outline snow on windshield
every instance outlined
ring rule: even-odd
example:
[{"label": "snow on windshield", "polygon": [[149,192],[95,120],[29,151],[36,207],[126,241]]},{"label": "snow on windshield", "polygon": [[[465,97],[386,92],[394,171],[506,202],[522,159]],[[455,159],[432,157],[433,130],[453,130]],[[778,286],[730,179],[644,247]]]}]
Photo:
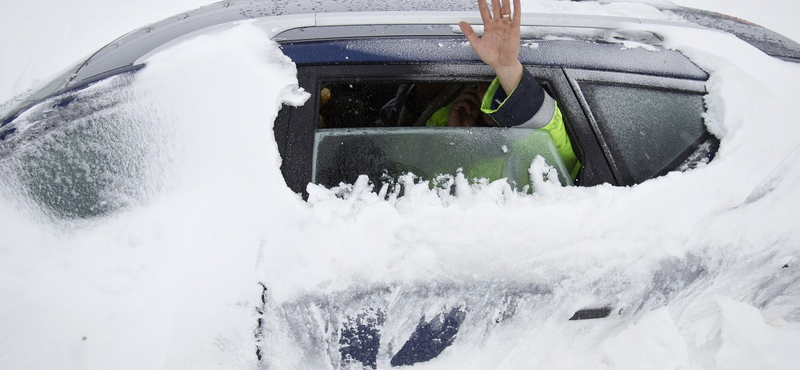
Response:
[{"label": "snow on windshield", "polygon": [[[247,24],[194,38],[153,56],[129,87],[146,119],[137,122],[150,136],[152,125],[159,125],[158,154],[146,157],[156,169],[140,180],[149,193],[145,202],[124,207],[119,213],[91,221],[51,221],[7,184],[15,174],[4,171],[0,201],[0,260],[3,363],[8,367],[117,368],[256,368],[256,349],[273,368],[316,368],[320,359],[339,350],[293,340],[302,337],[292,323],[318,323],[313,298],[327,295],[352,299],[359,294],[410,287],[444,288],[443,295],[406,294],[404,317],[386,319],[384,338],[407,338],[420,318],[467,302],[465,328],[439,357],[414,368],[575,368],[666,369],[793,368],[799,359],[795,350],[800,342],[800,248],[796,210],[800,208],[797,118],[800,108],[794,101],[800,66],[772,59],[729,34],[662,27],[666,46],[679,49],[709,73],[706,125],[723,140],[716,160],[691,172],[670,174],[632,187],[561,187],[544,183],[531,195],[515,193],[503,180],[471,185],[462,179],[455,194],[444,194],[406,178],[405,196],[386,200],[363,179],[344,191],[311,185],[308,203],[287,188],[279,170],[281,160],[270,128],[281,104],[302,105],[310,96],[298,88],[294,66],[260,28]],[[470,312],[491,311],[493,302],[469,306],[479,298],[514,289],[540,296],[518,306],[513,315],[489,319],[501,325],[490,328]],[[603,320],[567,321],[578,309],[613,306],[613,313]],[[377,368],[389,368],[390,343],[382,343]]]}]

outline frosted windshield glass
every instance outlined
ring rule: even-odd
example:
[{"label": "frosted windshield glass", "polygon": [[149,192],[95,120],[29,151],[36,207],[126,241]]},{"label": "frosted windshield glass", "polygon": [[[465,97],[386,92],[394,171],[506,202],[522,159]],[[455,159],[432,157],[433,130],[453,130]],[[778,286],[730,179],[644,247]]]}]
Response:
[{"label": "frosted windshield glass", "polygon": [[530,184],[528,169],[536,155],[543,157],[546,163],[557,170],[561,184],[572,184],[565,167],[548,132],[542,130],[518,128],[357,128],[353,129],[321,129],[316,131],[314,153],[313,182],[327,186],[338,186],[341,182],[353,183],[359,175],[365,174],[375,183],[380,183],[387,179],[395,179],[400,175],[410,172],[426,180],[435,179],[438,175],[447,174],[455,175],[460,168],[468,179],[485,178],[492,180],[507,178],[510,183],[520,189]]}]

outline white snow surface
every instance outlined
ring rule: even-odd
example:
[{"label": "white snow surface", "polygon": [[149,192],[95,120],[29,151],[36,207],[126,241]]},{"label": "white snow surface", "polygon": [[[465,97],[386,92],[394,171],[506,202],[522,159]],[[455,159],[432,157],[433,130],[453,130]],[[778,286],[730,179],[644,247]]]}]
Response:
[{"label": "white snow surface", "polygon": [[[534,195],[514,194],[503,180],[474,186],[461,181],[454,196],[408,181],[404,197],[385,199],[363,180],[344,190],[310,185],[308,202],[287,189],[279,169],[280,159],[270,126],[281,104],[301,105],[309,96],[297,87],[295,67],[260,28],[245,22],[233,28],[193,38],[152,56],[125,91],[133,98],[125,108],[142,118],[133,137],[159,137],[127,149],[151,153],[138,159],[154,169],[136,183],[147,196],[114,215],[90,221],[54,221],[14,185],[17,173],[0,173],[0,369],[196,368],[201,369],[256,368],[257,321],[265,318],[268,329],[266,365],[278,369],[317,368],[273,314],[260,315],[263,283],[272,309],[308,296],[387,287],[451,285],[480,293],[496,286],[537,284],[550,290],[548,303],[519,313],[493,330],[464,331],[437,359],[413,367],[425,369],[794,369],[800,361],[800,240],[797,211],[800,207],[800,106],[795,101],[800,65],[775,60],[729,34],[662,26],[666,46],[680,50],[709,73],[706,124],[723,141],[715,161],[694,171],[670,174],[632,187],[561,187],[541,180]],[[142,15],[125,30],[108,31],[106,42],[136,26],[202,2],[182,1],[147,9],[146,3],[83,1],[81,9],[5,2],[1,9],[60,20],[40,29],[52,33],[98,19],[128,21],[129,12]],[[45,66],[34,72],[5,67],[43,56],[44,41],[21,29],[5,28],[0,46],[4,71],[0,94],[14,94],[50,72]],[[385,331],[408,335],[421,314],[455,304],[445,298],[422,301],[429,306],[410,312],[411,329],[394,322]],[[567,322],[576,309],[611,304],[616,310],[607,319]],[[47,56],[65,67],[86,51],[83,43]],[[649,11],[646,4],[634,4],[632,12]],[[14,49],[25,39],[39,46]],[[718,1],[712,4],[722,12],[729,2]],[[569,4],[594,9],[604,4]],[[380,359],[379,368],[389,367],[387,358]]]},{"label": "white snow surface", "polygon": [[800,25],[797,21],[797,17],[800,12],[800,2],[781,0],[764,0],[755,2],[749,1],[692,0],[672,0],[672,3],[683,6],[717,12],[736,17],[761,25],[796,41],[800,40]]},{"label": "white snow surface", "polygon": [[146,0],[137,1],[123,0],[37,1],[24,1],[4,0],[0,5],[0,12],[5,20],[0,25],[0,102],[4,102],[38,84],[49,82],[50,77],[74,64],[120,36],[150,23],[215,2],[211,0],[174,0],[168,1]]}]

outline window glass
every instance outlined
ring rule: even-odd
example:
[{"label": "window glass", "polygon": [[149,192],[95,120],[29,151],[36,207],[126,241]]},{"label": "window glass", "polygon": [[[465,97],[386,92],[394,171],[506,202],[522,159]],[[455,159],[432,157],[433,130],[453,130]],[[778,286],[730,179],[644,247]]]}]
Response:
[{"label": "window glass", "polygon": [[31,199],[46,213],[64,219],[88,219],[114,213],[146,198],[156,185],[150,178],[157,172],[163,151],[160,140],[165,134],[158,129],[163,127],[154,116],[142,110],[134,89],[130,88],[133,77],[130,73],[114,76],[84,89],[49,99],[34,107],[9,125],[24,128],[0,141],[0,173],[8,173],[9,189],[15,189]]},{"label": "window glass", "polygon": [[638,183],[675,168],[695,150],[707,134],[702,115],[704,109],[703,96],[697,93],[673,91],[631,86],[581,82],[581,89],[615,161],[622,171],[627,173],[627,181]]},{"label": "window glass", "polygon": [[468,179],[485,178],[492,180],[508,178],[509,183],[521,190],[530,183],[528,170],[536,156],[541,156],[546,164],[556,169],[560,183],[571,185],[570,178],[549,134],[542,130],[519,128],[396,128],[317,129],[315,136],[313,182],[327,186],[338,186],[340,182],[353,183],[360,174],[367,174],[373,183],[390,182],[400,175],[410,172],[426,180],[431,180],[442,174],[454,175],[460,168]]}]

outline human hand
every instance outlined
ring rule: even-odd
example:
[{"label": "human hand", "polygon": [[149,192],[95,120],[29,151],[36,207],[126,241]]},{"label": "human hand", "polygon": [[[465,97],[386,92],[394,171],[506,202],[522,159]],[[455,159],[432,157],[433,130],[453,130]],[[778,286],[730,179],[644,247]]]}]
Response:
[{"label": "human hand", "polygon": [[470,86],[462,91],[450,108],[447,124],[448,127],[469,127],[474,126],[480,111],[480,96],[478,96],[478,88],[475,86]]},{"label": "human hand", "polygon": [[463,21],[459,23],[461,30],[480,59],[493,68],[505,92],[510,95],[518,84],[522,75],[522,66],[519,61],[521,10],[520,0],[513,0],[514,10],[512,15],[510,0],[492,0],[492,8],[491,12],[485,0],[477,0],[484,26],[484,32],[482,37],[478,37],[471,25]]}]

